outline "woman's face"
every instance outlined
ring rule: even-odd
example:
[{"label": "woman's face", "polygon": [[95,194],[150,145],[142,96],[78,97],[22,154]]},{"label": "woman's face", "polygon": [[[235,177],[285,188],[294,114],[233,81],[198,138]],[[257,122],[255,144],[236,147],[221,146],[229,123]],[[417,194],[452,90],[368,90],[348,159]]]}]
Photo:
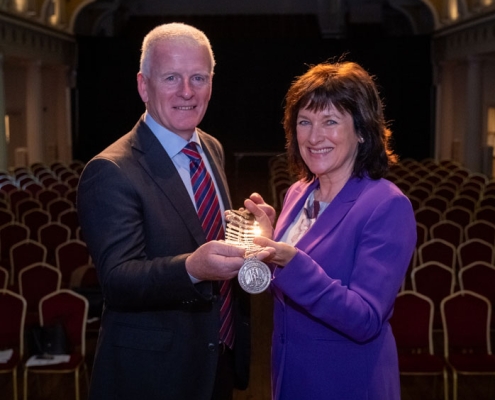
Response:
[{"label": "woman's face", "polygon": [[321,179],[323,177],[333,180],[340,179],[347,179],[351,176],[357,154],[359,139],[355,131],[352,115],[346,112],[342,113],[331,105],[322,111],[311,111],[307,109],[300,109],[297,117],[296,128],[298,145],[303,160],[311,172]]}]

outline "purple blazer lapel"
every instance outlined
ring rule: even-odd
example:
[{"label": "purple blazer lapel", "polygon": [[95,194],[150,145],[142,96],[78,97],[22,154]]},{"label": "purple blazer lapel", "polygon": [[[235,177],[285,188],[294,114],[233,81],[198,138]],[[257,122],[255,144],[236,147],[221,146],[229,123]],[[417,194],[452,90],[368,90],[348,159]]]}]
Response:
[{"label": "purple blazer lapel", "polygon": [[309,254],[317,246],[319,242],[332,233],[334,229],[342,220],[349,211],[354,205],[358,197],[365,187],[368,179],[351,178],[324,211],[311,228],[306,235],[305,234],[295,246],[302,249]]},{"label": "purple blazer lapel", "polygon": [[[303,236],[296,246],[308,253],[326,236],[330,234],[334,228],[342,220],[366,186],[367,179],[351,178],[342,189],[331,203],[324,211],[307,234]],[[284,209],[289,210],[280,216],[275,233],[275,240],[280,240],[303,206],[307,198],[311,192],[317,186],[318,182],[314,181],[309,184],[296,183],[293,191],[289,193]]]},{"label": "purple blazer lapel", "polygon": [[[308,254],[328,235],[330,234],[356,202],[356,200],[369,182],[368,178],[361,179],[355,178],[351,178],[331,203],[324,211],[311,228],[306,235],[303,236],[295,246]],[[284,208],[287,212],[284,211],[279,218],[274,235],[274,240],[278,241],[284,234],[304,204],[311,191],[317,186],[318,182],[315,181],[308,184],[300,182],[295,183],[293,190],[289,192]],[[272,292],[283,305],[285,304],[283,293],[276,288],[272,286]],[[278,271],[275,269],[274,274]]]},{"label": "purple blazer lapel", "polygon": [[283,211],[277,221],[276,228],[274,234],[274,240],[279,241],[290,225],[294,220],[301,209],[310,193],[315,189],[318,184],[318,181],[313,181],[308,184],[301,181],[299,181],[294,184],[289,192],[283,208]]},{"label": "purple blazer lapel", "polygon": [[[287,194],[287,198],[284,205],[283,211],[279,217],[274,234],[274,240],[279,241],[298,214],[301,208],[303,207],[306,200],[309,195],[315,188],[318,184],[317,180],[309,183],[310,184],[299,181],[293,185]],[[285,308],[285,303],[284,294],[276,287],[272,285],[271,289],[274,296],[280,303]],[[275,268],[273,272],[274,277],[277,274],[278,268]]]}]

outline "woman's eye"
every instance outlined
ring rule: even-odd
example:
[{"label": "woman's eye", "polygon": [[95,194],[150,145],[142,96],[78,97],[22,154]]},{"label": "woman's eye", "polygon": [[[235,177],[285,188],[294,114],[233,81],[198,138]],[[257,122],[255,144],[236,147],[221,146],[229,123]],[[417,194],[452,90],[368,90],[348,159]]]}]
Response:
[{"label": "woman's eye", "polygon": [[309,125],[309,121],[305,120],[300,120],[299,122],[298,120],[298,125],[305,126]]}]

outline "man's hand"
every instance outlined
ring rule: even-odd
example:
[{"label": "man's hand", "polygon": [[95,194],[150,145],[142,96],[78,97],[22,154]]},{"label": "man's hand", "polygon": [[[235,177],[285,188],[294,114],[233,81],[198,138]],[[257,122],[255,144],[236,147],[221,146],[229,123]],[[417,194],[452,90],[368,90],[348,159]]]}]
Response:
[{"label": "man's hand", "polygon": [[237,274],[243,263],[245,250],[241,248],[218,241],[210,241],[201,246],[187,258],[185,263],[187,272],[193,277],[199,280],[225,280],[234,278]]}]

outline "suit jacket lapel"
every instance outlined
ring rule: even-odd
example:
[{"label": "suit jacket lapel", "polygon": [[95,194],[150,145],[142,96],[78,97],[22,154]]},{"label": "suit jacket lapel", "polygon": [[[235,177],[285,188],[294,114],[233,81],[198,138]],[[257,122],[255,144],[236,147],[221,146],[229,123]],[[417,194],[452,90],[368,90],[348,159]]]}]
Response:
[{"label": "suit jacket lapel", "polygon": [[181,217],[195,239],[199,245],[205,243],[205,235],[200,223],[195,209],[174,164],[153,133],[141,118],[133,131],[134,135],[132,143],[134,149],[143,155],[137,159],[141,165],[155,182]]}]

